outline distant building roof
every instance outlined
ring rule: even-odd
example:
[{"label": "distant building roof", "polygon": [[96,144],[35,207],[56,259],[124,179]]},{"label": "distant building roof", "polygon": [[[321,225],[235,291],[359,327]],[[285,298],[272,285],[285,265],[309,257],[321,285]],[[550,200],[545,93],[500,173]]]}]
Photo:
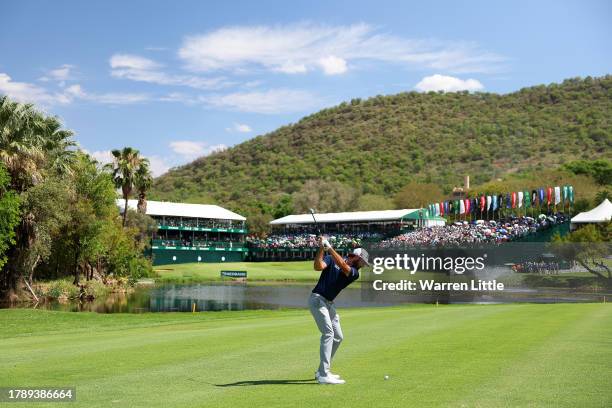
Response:
[{"label": "distant building roof", "polygon": [[[314,213],[318,223],[351,222],[386,221],[399,220],[405,216],[413,212],[418,211],[418,209],[403,209],[399,210],[365,211],[330,213]],[[305,214],[289,215],[269,222],[272,225],[302,224],[314,224],[312,214]]]},{"label": "distant building roof", "polygon": [[571,219],[571,223],[600,223],[610,221],[612,216],[612,203],[607,199],[606,199],[596,207],[590,210],[585,212],[581,212]]},{"label": "distant building roof", "polygon": [[[169,202],[153,201],[147,200],[147,215],[154,216],[169,216],[197,218],[218,219],[246,221],[246,218],[238,214],[216,205],[193,204]],[[128,200],[128,208],[136,210],[137,206],[137,200]],[[125,204],[123,199],[117,199],[116,202],[122,214]]]}]

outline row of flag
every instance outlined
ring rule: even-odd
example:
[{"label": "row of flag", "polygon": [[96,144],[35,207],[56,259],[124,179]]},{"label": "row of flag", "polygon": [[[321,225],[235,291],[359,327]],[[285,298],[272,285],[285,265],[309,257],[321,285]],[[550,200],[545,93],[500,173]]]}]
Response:
[{"label": "row of flag", "polygon": [[483,195],[473,198],[450,200],[430,204],[427,209],[430,216],[443,216],[446,214],[470,214],[483,213],[491,211],[496,211],[505,207],[508,209],[557,206],[561,202],[564,206],[573,204],[574,200],[574,191],[573,186],[569,185],[535,189],[531,191],[527,191],[510,192],[505,195],[501,194],[497,195]]}]

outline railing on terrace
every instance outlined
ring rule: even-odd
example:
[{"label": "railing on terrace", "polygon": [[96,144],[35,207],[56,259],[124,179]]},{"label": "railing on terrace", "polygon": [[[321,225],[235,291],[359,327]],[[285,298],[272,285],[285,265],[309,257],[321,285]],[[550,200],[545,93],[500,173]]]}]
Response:
[{"label": "railing on terrace", "polygon": [[227,241],[194,241],[192,242],[180,240],[172,240],[152,239],[152,246],[177,247],[204,247],[227,248],[243,248],[245,244],[241,242]]},{"label": "railing on terrace", "polygon": [[225,229],[237,229],[244,230],[245,226],[243,222],[238,222],[218,221],[206,219],[179,220],[175,219],[164,219],[156,218],[155,220],[159,227],[167,227],[190,228]]}]

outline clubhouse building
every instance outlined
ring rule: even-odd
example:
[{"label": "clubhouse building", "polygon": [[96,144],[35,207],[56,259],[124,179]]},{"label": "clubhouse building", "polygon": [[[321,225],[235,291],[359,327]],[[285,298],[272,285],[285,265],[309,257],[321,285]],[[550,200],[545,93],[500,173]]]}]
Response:
[{"label": "clubhouse building", "polygon": [[[191,204],[153,201],[147,201],[147,214],[157,222],[157,228],[152,237],[151,254],[154,265],[195,262],[238,262],[245,259],[247,252],[245,244],[245,238],[247,231],[245,224],[246,218],[238,214],[216,205]],[[137,200],[128,200],[128,208],[133,210],[137,209]],[[117,199],[116,203],[122,213],[125,205],[124,199]]]}]

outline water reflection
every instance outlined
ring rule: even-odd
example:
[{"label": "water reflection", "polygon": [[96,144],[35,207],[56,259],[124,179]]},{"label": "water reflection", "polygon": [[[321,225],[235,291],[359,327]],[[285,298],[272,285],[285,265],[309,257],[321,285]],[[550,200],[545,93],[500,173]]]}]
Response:
[{"label": "water reflection", "polygon": [[[293,308],[305,308],[312,285],[255,285],[244,283],[203,283],[201,284],[171,284],[160,286],[138,287],[131,295],[115,294],[89,302],[68,302],[50,301],[35,305],[27,304],[0,305],[0,307],[33,307],[52,310],[69,311],[89,311],[101,313],[185,312],[191,312],[195,306],[195,311],[243,310]],[[369,283],[346,288],[335,301],[339,308],[385,306],[409,303],[497,303],[520,302],[554,303],[559,302],[601,302],[605,293],[589,293],[574,291],[549,289],[509,288],[499,293],[480,293],[442,292],[430,293],[380,292],[374,291]]]}]

